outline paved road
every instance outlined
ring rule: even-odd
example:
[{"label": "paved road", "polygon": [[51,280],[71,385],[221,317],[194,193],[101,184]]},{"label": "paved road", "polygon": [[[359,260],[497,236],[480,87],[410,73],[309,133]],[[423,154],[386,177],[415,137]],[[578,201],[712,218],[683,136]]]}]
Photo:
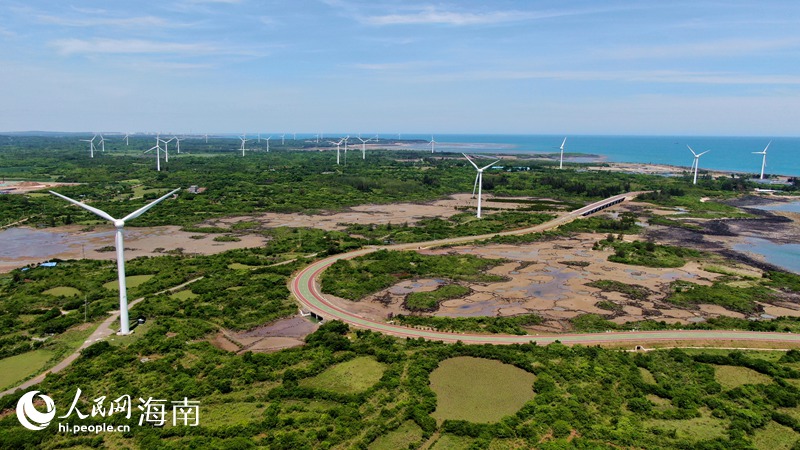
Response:
[{"label": "paved road", "polygon": [[524,335],[478,334],[444,332],[425,329],[411,328],[365,318],[344,309],[330,301],[321,293],[318,278],[324,270],[339,260],[350,259],[383,249],[392,250],[408,250],[448,244],[455,244],[490,238],[496,235],[518,235],[549,230],[579,218],[586,212],[606,204],[635,197],[638,191],[608,198],[563,215],[546,223],[525,229],[479,236],[469,236],[419,243],[371,247],[337,255],[315,262],[299,272],[290,282],[290,290],[304,308],[328,320],[337,319],[356,327],[375,331],[399,337],[420,338],[448,342],[459,341],[472,344],[510,344],[535,342],[539,344],[547,344],[557,340],[566,344],[582,344],[589,345],[619,343],[639,344],[662,341],[697,341],[701,340],[778,342],[788,344],[800,345],[800,334],[739,331],[674,330],[664,331],[569,334]]},{"label": "paved road", "polygon": [[[41,382],[50,373],[56,373],[64,369],[80,356],[81,350],[97,342],[105,339],[115,333],[110,326],[119,318],[120,310],[114,310],[85,341],[71,354],[51,368],[33,378],[28,380],[17,386],[4,391],[0,392],[1,397],[19,390],[24,390]],[[151,295],[157,295],[162,293],[175,291],[203,278],[202,276],[173,287]],[[129,310],[139,303],[144,300],[144,297],[139,297],[128,304]]]}]

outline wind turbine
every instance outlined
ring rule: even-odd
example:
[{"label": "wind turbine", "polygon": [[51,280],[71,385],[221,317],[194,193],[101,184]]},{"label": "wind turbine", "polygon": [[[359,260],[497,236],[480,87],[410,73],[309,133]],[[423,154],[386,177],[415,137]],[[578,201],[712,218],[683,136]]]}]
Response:
[{"label": "wind turbine", "polygon": [[370,138],[365,140],[363,139],[359,136],[358,139],[361,141],[362,145],[362,160],[365,160],[365,144],[373,139]]},{"label": "wind turbine", "polygon": [[100,141],[99,142],[101,146],[101,151],[103,152],[105,151],[104,144],[105,141],[104,138],[101,133],[99,136],[100,137]]},{"label": "wind turbine", "polygon": [[248,140],[247,138],[246,140],[246,134],[244,134],[240,137],[241,143],[241,148],[243,158],[245,155],[245,149],[246,151],[245,145]]},{"label": "wind turbine", "polygon": [[431,141],[430,139],[429,143],[431,146],[431,153],[434,153],[435,149],[435,145],[436,141],[435,141],[433,136],[431,136]]},{"label": "wind turbine", "polygon": [[[477,218],[481,218],[481,202],[482,180],[482,175],[484,170],[490,167],[501,160],[497,160],[486,166],[479,168],[466,154],[462,153],[469,162],[474,166],[477,171],[476,179],[475,184],[477,185],[478,193],[477,214]],[[474,194],[474,187],[473,192],[474,196]]]},{"label": "wind turbine", "polygon": [[168,143],[177,138],[173,137],[168,140],[162,140],[162,141],[165,145],[164,152],[165,150],[165,162],[168,162]]},{"label": "wind turbine", "polygon": [[81,139],[80,141],[87,142],[91,143],[90,144],[90,156],[91,158],[95,157],[93,155],[95,148],[94,144],[94,140],[97,136],[98,135],[94,135],[92,139],[88,140]]},{"label": "wind turbine", "polygon": [[559,169],[562,169],[563,167],[563,157],[566,140],[567,138],[565,137],[560,147],[560,160]]},{"label": "wind turbine", "polygon": [[156,146],[152,147],[143,153],[147,153],[153,150],[156,150],[156,154],[157,158],[156,157],[157,165],[157,171],[160,171],[160,144],[161,140],[159,136],[160,135],[157,135],[156,140]]},{"label": "wind turbine", "polygon": [[762,163],[760,177],[763,181],[766,163],[766,159],[767,151],[768,148],[771,143],[771,140],[767,145],[763,151],[759,152],[751,152],[754,154],[760,154],[763,156],[762,159]]},{"label": "wind turbine", "polygon": [[704,154],[709,152],[710,150],[697,154],[691,147],[687,145],[687,146],[694,156],[693,166],[694,170],[694,175],[693,182],[696,186],[699,162],[699,158]]},{"label": "wind turbine", "polygon": [[181,141],[187,139],[185,138],[179,138],[176,136],[172,138],[176,140],[177,153],[180,154],[180,143]]},{"label": "wind turbine", "polygon": [[283,146],[285,143],[285,134],[282,134],[281,137],[281,145]]},{"label": "wind turbine", "polygon": [[129,133],[125,133],[125,134],[124,138],[126,142],[126,146],[130,145],[129,144]]},{"label": "wind turbine", "polygon": [[348,134],[344,139],[344,154],[345,162],[346,164],[347,147],[349,138],[350,138]]},{"label": "wind turbine", "polygon": [[328,141],[330,143],[337,146],[337,165],[341,164],[340,163],[340,146],[344,140],[345,139],[341,139],[338,142]]},{"label": "wind turbine", "polygon": [[174,190],[154,201],[120,219],[116,219],[105,212],[101,210],[77,201],[53,191],[48,192],[70,202],[103,218],[113,223],[116,229],[115,238],[119,287],[120,309],[120,324],[121,328],[119,334],[124,335],[130,334],[128,309],[126,288],[123,232],[123,228],[126,222],[136,218],[160,202],[177,192],[180,188]]}]

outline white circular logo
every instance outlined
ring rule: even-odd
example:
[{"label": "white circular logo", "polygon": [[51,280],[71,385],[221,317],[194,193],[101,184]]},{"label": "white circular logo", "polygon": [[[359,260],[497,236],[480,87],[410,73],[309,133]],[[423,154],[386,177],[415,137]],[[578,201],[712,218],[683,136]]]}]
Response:
[{"label": "white circular logo", "polygon": [[40,391],[32,391],[23,395],[18,402],[16,410],[18,419],[23,426],[30,430],[41,430],[47,427],[56,414],[54,402],[49,396],[40,393],[39,397],[44,401],[47,411],[43,413],[37,410],[33,405],[34,398]]}]

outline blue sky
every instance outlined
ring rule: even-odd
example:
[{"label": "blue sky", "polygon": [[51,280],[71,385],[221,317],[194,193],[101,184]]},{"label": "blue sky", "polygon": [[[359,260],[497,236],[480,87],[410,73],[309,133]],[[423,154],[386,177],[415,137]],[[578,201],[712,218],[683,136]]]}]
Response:
[{"label": "blue sky", "polygon": [[800,1],[466,1],[306,0],[284,1],[231,0],[43,1],[0,0],[0,130],[318,133],[435,133],[621,134],[798,136],[800,109]]}]

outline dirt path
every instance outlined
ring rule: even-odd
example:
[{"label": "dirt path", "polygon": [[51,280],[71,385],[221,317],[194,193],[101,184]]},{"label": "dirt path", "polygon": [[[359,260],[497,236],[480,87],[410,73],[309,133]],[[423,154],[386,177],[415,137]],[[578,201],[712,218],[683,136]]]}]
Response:
[{"label": "dirt path", "polygon": [[[80,356],[81,350],[95,343],[103,340],[115,333],[110,326],[119,318],[120,310],[114,310],[83,343],[82,345],[64,359],[49,369],[33,378],[28,380],[17,386],[4,391],[0,392],[0,397],[10,394],[20,389],[24,390],[39,383],[50,373],[56,373],[67,367]],[[203,278],[202,276],[173,287],[163,290],[151,295],[156,295],[168,292],[173,292],[182,288]],[[140,297],[129,303],[129,310],[142,301],[146,297]]]}]

